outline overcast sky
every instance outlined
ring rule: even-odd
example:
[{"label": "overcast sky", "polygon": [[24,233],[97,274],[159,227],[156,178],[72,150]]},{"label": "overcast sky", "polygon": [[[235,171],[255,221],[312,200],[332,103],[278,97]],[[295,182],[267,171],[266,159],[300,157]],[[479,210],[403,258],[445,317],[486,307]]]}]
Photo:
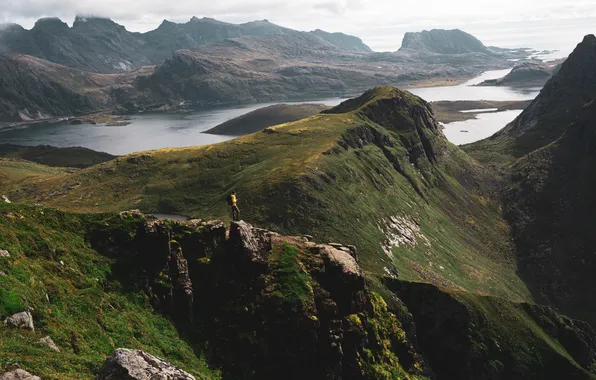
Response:
[{"label": "overcast sky", "polygon": [[0,23],[18,23],[29,29],[41,17],[56,16],[71,25],[76,14],[109,17],[133,31],[147,31],[155,28],[165,19],[176,22],[187,22],[192,16],[211,17],[224,21],[236,23],[265,19],[280,25],[300,30],[312,30],[317,28],[357,35],[376,51],[398,50],[405,31],[418,31],[431,28],[459,28],[473,33],[487,44],[508,47],[564,48],[573,42],[577,43],[585,33],[596,33],[596,0],[374,0],[302,0],[298,1],[276,0],[103,0],[0,0]]}]

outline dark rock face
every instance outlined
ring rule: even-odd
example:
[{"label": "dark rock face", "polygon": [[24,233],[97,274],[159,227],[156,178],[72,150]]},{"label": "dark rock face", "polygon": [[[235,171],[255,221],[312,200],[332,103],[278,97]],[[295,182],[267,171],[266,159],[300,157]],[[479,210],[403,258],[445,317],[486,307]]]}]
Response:
[{"label": "dark rock face", "polygon": [[195,380],[195,377],[161,359],[140,350],[132,350],[119,348],[115,351],[104,363],[95,379],[98,380],[137,380],[156,379],[179,380]]},{"label": "dark rock face", "polygon": [[511,180],[513,185],[506,193],[506,215],[513,228],[513,233],[518,251],[519,270],[537,299],[542,302],[554,305],[570,316],[596,323],[596,308],[593,303],[596,292],[596,282],[593,275],[596,265],[593,254],[596,248],[596,238],[593,232],[593,217],[596,212],[596,202],[594,196],[596,185],[593,174],[596,170],[596,100],[581,109],[576,119],[556,142],[521,159],[514,165]]},{"label": "dark rock face", "polygon": [[[122,223],[138,225],[135,237],[98,231],[93,234],[97,248],[119,259],[115,269],[129,271],[130,286],[142,289],[149,295],[156,310],[170,316],[182,330],[193,336],[198,330],[207,344],[210,361],[222,370],[223,379],[377,379],[378,371],[387,371],[404,375],[430,375],[429,371],[414,345],[401,330],[401,322],[387,307],[381,297],[368,291],[354,248],[317,244],[298,237],[284,237],[272,232],[256,228],[244,222],[234,222],[226,239],[226,230],[220,223],[195,220],[185,223],[165,222],[131,212],[121,214]],[[138,352],[118,350],[105,364],[97,379],[138,377],[109,377],[126,373],[149,373],[160,359],[148,360]]]},{"label": "dark rock face", "polygon": [[477,39],[471,35],[458,29],[452,30],[435,29],[428,31],[424,31],[417,33],[405,33],[400,50],[408,49],[412,50],[444,54],[458,54],[474,52],[488,53],[491,51]]}]

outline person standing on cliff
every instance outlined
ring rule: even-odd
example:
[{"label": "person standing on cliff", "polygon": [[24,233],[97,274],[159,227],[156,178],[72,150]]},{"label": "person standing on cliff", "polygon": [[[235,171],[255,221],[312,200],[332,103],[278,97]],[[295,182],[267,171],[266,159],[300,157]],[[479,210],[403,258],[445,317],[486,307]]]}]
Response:
[{"label": "person standing on cliff", "polygon": [[228,198],[228,204],[231,206],[232,210],[232,217],[233,221],[239,221],[240,217],[240,215],[239,217],[240,211],[237,205],[237,198],[236,193],[234,190]]}]

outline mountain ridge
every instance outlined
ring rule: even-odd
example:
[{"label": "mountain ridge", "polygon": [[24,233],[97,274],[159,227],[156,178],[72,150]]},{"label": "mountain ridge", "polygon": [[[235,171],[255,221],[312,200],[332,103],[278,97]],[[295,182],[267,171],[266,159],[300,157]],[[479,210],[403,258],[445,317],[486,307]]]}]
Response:
[{"label": "mountain ridge", "polygon": [[44,18],[37,21],[32,29],[28,30],[15,25],[0,29],[0,53],[12,52],[35,56],[49,61],[84,70],[101,73],[112,73],[130,70],[145,65],[158,64],[177,50],[184,49],[193,49],[203,45],[231,38],[246,36],[285,35],[312,35],[321,40],[348,51],[361,52],[373,51],[357,37],[320,31],[302,32],[272,24],[265,20],[238,24],[227,23],[207,18],[199,19],[194,17],[186,23],[174,23],[166,20],[154,30],[144,33],[130,32],[123,26],[116,23],[109,18],[76,16],[72,28],[58,18]]}]

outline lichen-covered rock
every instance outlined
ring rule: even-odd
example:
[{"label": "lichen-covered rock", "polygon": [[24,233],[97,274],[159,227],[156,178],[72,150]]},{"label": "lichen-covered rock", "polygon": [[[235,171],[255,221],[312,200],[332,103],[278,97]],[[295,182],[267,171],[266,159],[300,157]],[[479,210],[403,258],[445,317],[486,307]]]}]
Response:
[{"label": "lichen-covered rock", "polygon": [[229,239],[234,251],[234,253],[242,256],[241,258],[256,264],[266,264],[268,260],[267,259],[272,248],[271,238],[272,234],[268,231],[261,229],[255,228],[248,224],[242,221],[238,222],[233,222],[230,228]]},{"label": "lichen-covered rock", "polygon": [[41,378],[37,376],[32,375],[26,371],[25,371],[21,369],[17,369],[12,371],[11,371],[0,374],[0,380],[41,380]]},{"label": "lichen-covered rock", "polygon": [[106,359],[95,380],[195,380],[195,377],[167,362],[159,358],[140,350],[134,350],[119,348],[111,356]]},{"label": "lichen-covered rock", "polygon": [[51,338],[50,336],[46,336],[46,337],[39,339],[38,342],[39,343],[47,345],[51,350],[58,352],[60,352],[60,350],[59,348],[54,342]]},{"label": "lichen-covered rock", "polygon": [[15,328],[27,329],[33,331],[35,330],[32,316],[30,312],[22,312],[15,314],[8,318],[4,320],[4,325],[8,327]]}]

